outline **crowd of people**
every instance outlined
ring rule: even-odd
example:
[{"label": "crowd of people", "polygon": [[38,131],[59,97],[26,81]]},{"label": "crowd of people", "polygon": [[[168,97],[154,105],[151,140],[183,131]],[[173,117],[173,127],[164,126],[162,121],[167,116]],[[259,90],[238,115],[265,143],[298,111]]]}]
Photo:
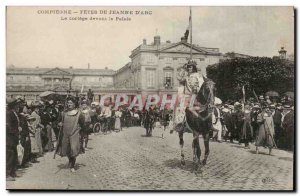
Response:
[{"label": "crowd of people", "polygon": [[257,154],[260,146],[267,147],[269,148],[269,153],[271,153],[272,148],[276,147],[282,149],[289,150],[293,150],[294,146],[294,110],[293,101],[288,98],[284,98],[279,102],[271,101],[270,97],[261,95],[256,102],[251,98],[244,104],[237,102],[230,102],[223,104],[217,104],[213,114],[212,139],[219,142],[227,141],[233,142],[234,140],[245,144],[245,148],[249,148],[249,143],[254,143],[256,147]]},{"label": "crowd of people", "polygon": [[[102,106],[87,97],[80,100],[80,105],[77,98],[69,95],[64,102],[50,100],[44,101],[33,101],[29,106],[23,97],[7,98],[6,127],[6,170],[7,180],[15,180],[17,168],[24,168],[28,167],[33,163],[38,163],[37,159],[48,152],[53,152],[61,156],[67,156],[69,161],[69,166],[72,172],[75,172],[75,167],[76,157],[81,153],[85,153],[88,143],[89,136],[93,131],[94,125],[98,122],[106,124],[107,131],[121,131],[123,127],[142,126],[146,129],[146,136],[151,136],[153,128],[160,127],[163,131],[161,137],[164,138],[164,131],[169,130],[172,134],[173,126],[174,112],[166,107],[162,110],[157,106],[153,105],[147,110],[139,110],[135,108],[130,109],[124,105],[115,110],[112,104],[106,104]],[[255,101],[250,99],[244,103],[229,101],[225,103],[216,101],[212,115],[211,140],[219,142],[236,142],[245,144],[245,148],[249,148],[249,143],[255,143],[257,154],[260,146],[268,147],[270,155],[273,147],[289,150],[293,150],[294,144],[294,114],[293,101],[285,99],[279,102],[272,102],[269,97],[259,96],[259,100]]]}]

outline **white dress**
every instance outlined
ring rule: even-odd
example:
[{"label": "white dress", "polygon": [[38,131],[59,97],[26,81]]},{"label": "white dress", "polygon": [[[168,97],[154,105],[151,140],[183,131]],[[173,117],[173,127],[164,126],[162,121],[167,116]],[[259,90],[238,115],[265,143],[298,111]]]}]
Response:
[{"label": "white dress", "polygon": [[182,123],[184,122],[185,118],[185,111],[187,104],[187,102],[189,98],[186,98],[185,104],[183,104],[183,98],[188,96],[191,97],[194,93],[194,95],[199,91],[201,87],[204,82],[203,76],[199,75],[201,74],[197,72],[189,75],[182,79],[185,81],[185,85],[183,87],[183,85],[178,87],[178,96],[179,100],[181,100],[179,105],[176,107],[175,112],[175,117],[173,121],[174,130],[179,131],[180,131],[182,127]]}]

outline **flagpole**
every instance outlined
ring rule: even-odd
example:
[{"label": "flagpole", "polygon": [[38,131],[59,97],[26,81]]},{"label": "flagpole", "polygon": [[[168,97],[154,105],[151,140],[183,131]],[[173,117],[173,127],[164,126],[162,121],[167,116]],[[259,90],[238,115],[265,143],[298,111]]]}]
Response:
[{"label": "flagpole", "polygon": [[191,23],[190,28],[190,46],[191,44],[190,49],[190,58],[192,61],[192,10],[190,5],[190,25]]}]

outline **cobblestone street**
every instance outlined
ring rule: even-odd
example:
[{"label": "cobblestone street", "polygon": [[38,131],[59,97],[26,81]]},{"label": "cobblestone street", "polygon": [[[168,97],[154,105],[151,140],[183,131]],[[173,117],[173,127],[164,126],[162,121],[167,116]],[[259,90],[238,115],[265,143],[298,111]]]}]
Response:
[{"label": "cobblestone street", "polygon": [[[177,133],[165,133],[165,139],[161,139],[161,130],[154,129],[153,133],[153,137],[145,137],[145,132],[143,128],[140,127],[126,128],[120,133],[113,132],[106,135],[91,135],[86,153],[78,157],[76,166],[77,170],[76,173],[71,173],[67,166],[67,158],[62,158],[58,156],[53,160],[53,153],[48,153],[39,159],[40,163],[37,163],[25,170],[18,170],[19,177],[13,182],[7,182],[7,189],[73,189],[96,190],[293,190],[293,154],[290,152],[274,149],[272,157],[268,155],[268,149],[260,148],[260,153],[255,155],[255,148],[252,144],[250,149],[244,149],[243,145],[227,143],[210,142],[210,154],[207,164],[196,174],[192,171],[193,167],[192,160],[192,135],[188,133],[184,134],[185,145],[184,148],[186,159],[186,165],[181,168],[180,161],[180,150],[178,137]],[[201,161],[203,158],[204,146],[202,138],[200,139],[202,154]]]}]

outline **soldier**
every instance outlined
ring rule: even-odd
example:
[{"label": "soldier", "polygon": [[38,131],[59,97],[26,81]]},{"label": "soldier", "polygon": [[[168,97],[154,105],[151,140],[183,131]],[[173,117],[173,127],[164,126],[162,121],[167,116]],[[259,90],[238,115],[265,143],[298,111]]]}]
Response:
[{"label": "soldier", "polygon": [[71,170],[71,172],[75,172],[75,167],[76,157],[79,155],[80,151],[80,129],[84,128],[84,120],[85,118],[83,114],[76,108],[75,109],[76,102],[76,98],[74,97],[69,96],[67,100],[67,107],[68,105],[67,111],[63,113],[61,121],[58,126],[62,126],[62,127],[60,135],[62,135],[63,136],[59,138],[59,143],[55,153],[56,153],[63,157],[67,156],[69,161],[69,166]]}]

